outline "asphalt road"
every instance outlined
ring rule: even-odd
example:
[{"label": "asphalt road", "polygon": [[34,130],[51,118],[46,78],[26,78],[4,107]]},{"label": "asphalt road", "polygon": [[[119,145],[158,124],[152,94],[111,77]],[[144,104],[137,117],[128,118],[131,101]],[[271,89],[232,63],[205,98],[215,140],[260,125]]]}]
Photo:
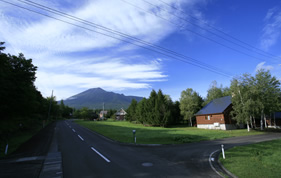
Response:
[{"label": "asphalt road", "polygon": [[152,146],[127,145],[113,142],[70,121],[63,121],[58,123],[57,124],[57,130],[58,148],[62,154],[63,176],[67,178],[70,177],[220,177],[211,167],[209,162],[210,154],[221,148],[221,144],[225,144],[225,148],[229,148],[234,146],[281,138],[281,134],[277,133],[254,136],[238,137],[213,141],[208,141],[197,143],[178,145]]},{"label": "asphalt road", "polygon": [[[211,161],[210,155],[220,148],[223,143],[226,149],[234,146],[254,143],[274,139],[281,138],[281,133],[276,133],[253,136],[239,137],[179,145],[145,146],[147,145],[131,145],[118,143],[105,138],[68,120],[69,121],[59,121],[47,128],[32,139],[16,154],[9,158],[0,161],[0,177],[38,177],[42,178],[49,177],[62,177],[66,178],[89,177],[102,177],[120,177],[124,178],[129,177],[220,177],[212,167],[214,167],[223,172],[217,165],[215,161]],[[48,150],[48,155],[45,151]]]}]

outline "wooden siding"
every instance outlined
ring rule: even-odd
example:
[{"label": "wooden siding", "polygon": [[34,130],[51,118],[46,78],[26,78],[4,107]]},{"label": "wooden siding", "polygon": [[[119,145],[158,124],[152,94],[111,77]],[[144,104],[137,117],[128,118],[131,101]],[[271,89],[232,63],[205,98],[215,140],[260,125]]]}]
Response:
[{"label": "wooden siding", "polygon": [[[230,113],[232,109],[232,105],[231,105],[226,109],[225,109],[224,113],[213,114],[203,115],[196,116],[197,125],[198,124],[212,124],[216,123],[225,124],[235,124],[235,123],[231,118]],[[210,120],[208,120],[208,116],[210,116]]]},{"label": "wooden siding", "polygon": [[[206,115],[196,116],[197,125],[198,124],[211,124],[216,123],[225,124],[224,115],[222,114],[216,114],[212,115]],[[210,116],[210,120],[208,120],[208,116]]]}]

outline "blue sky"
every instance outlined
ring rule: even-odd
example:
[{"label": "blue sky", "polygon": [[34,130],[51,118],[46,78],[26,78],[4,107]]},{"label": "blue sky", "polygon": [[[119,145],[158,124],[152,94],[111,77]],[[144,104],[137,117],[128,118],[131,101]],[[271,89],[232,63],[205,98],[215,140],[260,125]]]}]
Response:
[{"label": "blue sky", "polygon": [[[27,58],[32,58],[34,63],[38,68],[36,86],[44,96],[50,96],[53,89],[57,99],[64,99],[90,88],[100,87],[106,90],[124,94],[148,97],[152,89],[160,89],[174,100],[178,100],[182,91],[188,88],[192,88],[204,98],[212,81],[216,80],[218,85],[229,86],[232,78],[247,73],[254,75],[257,69],[264,68],[270,70],[272,74],[281,80],[281,2],[277,0],[177,0],[85,0],[78,1],[62,0],[58,1],[52,0],[36,0],[37,3],[111,29],[172,51],[179,55],[191,58],[197,62],[181,58],[177,60],[175,56],[157,53],[123,41],[129,39],[81,23],[26,4],[24,0],[12,0],[6,1],[15,5],[6,3],[0,0],[0,41],[6,42],[6,52],[13,54],[24,53]],[[16,5],[57,18],[82,27],[82,28],[59,21],[13,6]],[[202,65],[215,68],[216,72],[223,71],[223,75],[202,69]],[[102,35],[100,33],[112,36],[121,40]]]}]

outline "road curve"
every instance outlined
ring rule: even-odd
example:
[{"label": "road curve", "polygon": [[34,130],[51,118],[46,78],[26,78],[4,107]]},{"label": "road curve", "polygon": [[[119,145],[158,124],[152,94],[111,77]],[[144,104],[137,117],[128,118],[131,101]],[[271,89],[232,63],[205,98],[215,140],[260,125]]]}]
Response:
[{"label": "road curve", "polygon": [[76,177],[221,177],[211,168],[209,160],[210,154],[219,149],[223,143],[226,149],[235,146],[248,144],[275,139],[281,138],[281,134],[277,133],[242,137],[237,137],[225,139],[180,145],[166,145],[150,147],[151,146],[140,146],[121,144],[117,142],[113,142],[93,132],[70,121],[58,121],[56,128],[56,132],[55,136],[58,142],[58,149],[62,155],[62,161],[63,177],[67,178]]}]

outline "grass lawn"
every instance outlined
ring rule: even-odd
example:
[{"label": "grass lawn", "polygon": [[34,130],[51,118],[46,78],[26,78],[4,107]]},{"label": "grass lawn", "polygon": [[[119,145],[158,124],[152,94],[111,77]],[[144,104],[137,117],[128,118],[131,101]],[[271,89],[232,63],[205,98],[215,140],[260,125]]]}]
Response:
[{"label": "grass lawn", "polygon": [[107,137],[120,142],[129,143],[133,143],[133,135],[132,130],[136,130],[137,143],[142,144],[174,144],[185,143],[196,142],[204,140],[211,140],[225,138],[230,137],[261,134],[264,132],[252,131],[248,133],[246,129],[242,129],[229,131],[216,130],[200,129],[192,127],[180,126],[176,126],[171,128],[153,127],[146,127],[140,124],[134,124],[129,122],[123,121],[90,121],[76,120],[75,122],[81,125],[99,133]]},{"label": "grass lawn", "polygon": [[281,139],[278,140],[270,141],[249,145],[245,146],[241,146],[226,150],[226,157],[225,161],[220,155],[220,160],[223,165],[227,169],[239,178],[248,177],[262,178],[267,177],[280,177],[281,175],[280,162],[281,164]]}]

